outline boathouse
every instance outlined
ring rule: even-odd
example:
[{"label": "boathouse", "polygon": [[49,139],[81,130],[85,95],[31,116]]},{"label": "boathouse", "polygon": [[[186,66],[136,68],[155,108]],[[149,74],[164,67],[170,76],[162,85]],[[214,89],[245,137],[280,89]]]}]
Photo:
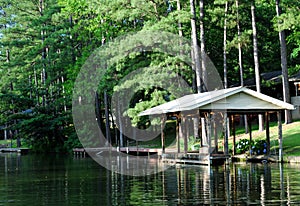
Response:
[{"label": "boathouse", "polygon": [[[146,110],[140,113],[139,116],[152,115],[160,115],[162,120],[163,125],[167,116],[171,116],[176,117],[176,127],[177,149],[176,154],[170,155],[175,159],[187,159],[185,160],[196,158],[197,159],[205,157],[209,165],[212,159],[220,154],[218,150],[218,140],[220,133],[220,127],[224,131],[224,145],[222,153],[223,157],[228,157],[228,132],[231,128],[233,136],[233,154],[235,154],[235,132],[234,124],[231,124],[230,129],[228,127],[230,121],[234,121],[235,115],[245,115],[249,121],[253,115],[263,114],[266,127],[266,141],[268,144],[268,154],[270,149],[269,116],[272,113],[276,113],[278,120],[279,156],[279,160],[282,161],[282,136],[281,113],[284,110],[294,110],[294,106],[282,101],[244,87],[236,87],[232,88],[224,89],[195,94],[187,95],[166,103]],[[188,135],[186,130],[188,117],[190,119],[194,119],[193,123],[198,129],[200,135],[201,143],[198,153],[188,154]],[[168,150],[165,150],[164,139],[164,133],[161,134],[162,144],[162,157],[168,157]],[[180,140],[183,139],[184,145],[183,152],[180,148]],[[251,125],[250,128],[250,140],[251,138]]]}]

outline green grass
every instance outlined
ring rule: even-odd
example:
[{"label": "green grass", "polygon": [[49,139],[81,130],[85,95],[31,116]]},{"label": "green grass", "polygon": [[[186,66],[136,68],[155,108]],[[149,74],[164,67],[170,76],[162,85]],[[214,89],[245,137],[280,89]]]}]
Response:
[{"label": "green grass", "polygon": [[[300,156],[300,121],[297,121],[287,125],[283,124],[283,149],[284,155],[291,156]],[[278,127],[277,122],[270,122],[270,138],[271,154],[278,154]],[[165,141],[166,147],[176,147],[176,143],[174,123],[170,122],[166,127],[165,136],[166,134]],[[139,147],[157,148],[161,148],[161,140],[160,135],[154,139],[150,141],[144,142],[139,142]],[[252,125],[252,139],[255,140],[266,139],[266,131],[260,132],[258,130],[258,125]],[[236,129],[236,143],[240,139],[249,138],[249,134],[245,134],[245,129],[242,127]],[[219,139],[219,151],[222,151],[222,143],[223,139]],[[229,139],[229,149],[233,148],[232,147],[232,135]],[[183,149],[183,144],[181,141],[181,146]]]},{"label": "green grass", "polygon": [[[283,151],[284,155],[291,156],[300,156],[300,121],[295,121],[295,122],[285,125],[284,123],[282,128],[283,134]],[[271,154],[273,153],[278,154],[278,127],[277,122],[271,122],[270,125],[270,150]],[[265,139],[266,137],[265,131],[261,132],[258,131],[258,129],[257,125],[255,125],[252,134],[252,139]],[[249,134],[243,134],[245,130],[241,128],[237,130],[239,135],[237,135],[236,142],[240,139],[249,138]],[[232,144],[231,142],[231,146],[232,148]]]},{"label": "green grass", "polygon": [[[15,139],[11,140],[12,139],[9,139],[5,140],[0,140],[0,145],[5,145],[10,148],[10,147],[15,148],[17,148],[17,141]],[[22,141],[21,142],[21,148],[28,148],[26,144]]]},{"label": "green grass", "polygon": [[283,131],[283,149],[284,153],[290,156],[300,156],[300,122],[296,122],[298,123],[295,123],[295,127],[291,127],[287,130]]},{"label": "green grass", "polygon": [[[139,147],[150,148],[161,148],[162,146],[161,137],[160,135],[158,136],[152,140],[146,141],[139,141],[138,144]],[[168,147],[173,145],[177,143],[176,142],[175,134],[170,132],[166,134],[165,135],[165,147]],[[130,145],[132,146],[136,146],[136,144],[135,142],[131,142]]]},{"label": "green grass", "polygon": [[[164,131],[165,137],[165,147],[168,147],[176,145],[176,135],[175,133],[176,121],[170,120],[171,121],[167,121],[165,127]],[[138,144],[139,147],[148,148],[162,148],[161,135],[158,135],[158,136],[151,140],[147,141],[139,141]],[[130,144],[130,146],[136,146],[136,142],[132,141]]]},{"label": "green grass", "polygon": [[[165,148],[177,148],[176,131],[175,126],[176,128],[176,121],[174,120],[170,120],[168,121],[167,122],[164,130],[165,138]],[[143,141],[138,142],[138,146],[140,147],[149,148],[162,148],[161,135],[158,135],[157,137],[149,141]],[[188,150],[191,151],[193,146],[198,142],[196,142],[192,141],[192,138],[188,138],[190,139],[188,142]],[[182,138],[180,141],[180,149],[183,150],[184,146],[184,141]],[[133,146],[136,146],[136,142],[133,142],[129,145]]]},{"label": "green grass", "polygon": [[[245,134],[245,127],[243,126],[237,126],[236,129],[236,135],[241,135]],[[254,131],[258,131],[259,127],[258,128],[258,124],[254,124],[251,126],[253,132]],[[277,127],[278,123],[277,125],[277,122],[270,122],[269,124],[271,129],[271,127]]]}]

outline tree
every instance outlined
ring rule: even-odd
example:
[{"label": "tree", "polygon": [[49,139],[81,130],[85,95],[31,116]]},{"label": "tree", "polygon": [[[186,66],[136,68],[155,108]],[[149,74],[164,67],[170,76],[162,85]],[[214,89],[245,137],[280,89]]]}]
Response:
[{"label": "tree", "polygon": [[[201,92],[204,81],[210,81],[205,74],[205,59],[203,55],[207,53],[221,74],[224,74],[224,86],[229,87],[238,83],[261,72],[266,72],[280,69],[279,54],[276,50],[279,46],[279,41],[274,40],[278,34],[270,23],[275,14],[274,3],[264,0],[260,0],[255,6],[255,18],[252,22],[255,26],[251,25],[250,5],[243,1],[233,0],[218,0],[209,2],[197,1],[130,1],[116,0],[101,2],[94,0],[81,1],[75,0],[42,0],[34,1],[0,0],[0,79],[0,125],[9,125],[11,129],[19,129],[21,135],[37,148],[44,148],[60,150],[65,147],[70,148],[79,144],[71,119],[71,98],[76,77],[82,66],[93,51],[115,38],[133,32],[154,30],[171,32],[192,39],[193,53],[195,69],[173,57],[153,52],[144,52],[129,55],[121,59],[109,68],[103,80],[99,85],[99,117],[104,103],[103,91],[107,91],[107,97],[111,96],[121,79],[131,72],[143,67],[159,67],[184,78],[191,86],[196,72],[197,92]],[[286,56],[292,51],[291,61],[286,63],[292,73],[298,71],[300,67],[297,58],[300,50],[299,31],[299,2],[293,1],[287,3],[283,1],[282,6],[289,11],[276,16],[276,25],[279,31],[288,30],[286,34],[287,44]],[[132,100],[129,110],[119,112],[123,115],[129,115],[133,124],[139,127],[148,124],[147,120],[136,116],[139,111],[174,98],[171,94],[158,88],[149,88],[138,92]],[[30,115],[22,113],[29,110],[33,111]],[[255,40],[255,27],[259,41]],[[253,30],[253,47],[250,41]],[[18,122],[17,126],[13,128],[13,121]],[[137,80],[133,80],[124,84],[130,84]],[[259,55],[259,65],[256,65]],[[11,61],[6,61],[9,55]],[[147,81],[142,84],[147,85]]]},{"label": "tree", "polygon": [[237,0],[235,1],[236,5],[236,16],[237,20],[236,20],[238,39],[238,50],[239,54],[238,56],[239,62],[238,60],[239,64],[240,78],[240,85],[243,86],[244,86],[244,75],[242,59],[242,51],[241,34],[240,24],[239,7],[239,0]]},{"label": "tree", "polygon": [[[290,98],[289,85],[288,76],[287,57],[287,51],[285,31],[284,30],[280,30],[282,31],[279,31],[280,51],[281,57],[282,79],[283,91],[283,100],[286,102],[290,103]],[[291,113],[289,110],[285,110],[285,123],[288,124],[292,122]],[[278,18],[281,15],[280,0],[276,0],[276,12]]]},{"label": "tree", "polygon": [[300,70],[299,65],[299,61],[297,61],[298,56],[299,58],[300,48],[300,18],[299,9],[300,5],[299,1],[289,1],[287,4],[284,0],[282,4],[284,6],[287,11],[280,14],[280,16],[277,16],[274,21],[276,30],[279,32],[283,30],[287,32],[286,34],[289,34],[286,36],[288,51],[292,49],[291,53],[289,65],[289,74],[293,74]]},{"label": "tree", "polygon": [[[73,132],[70,128],[70,113],[64,109],[67,105],[64,85],[67,74],[65,68],[72,59],[67,54],[71,53],[69,49],[70,42],[66,32],[67,24],[59,20],[57,16],[61,8],[55,0],[45,2],[41,0],[36,4],[30,1],[11,1],[8,6],[3,8],[6,14],[3,20],[6,24],[10,23],[9,27],[3,31],[3,38],[1,38],[1,44],[10,51],[11,61],[1,64],[9,68],[14,77],[13,81],[14,89],[13,95],[7,96],[5,91],[9,83],[8,79],[0,83],[2,95],[6,95],[8,99],[13,100],[15,105],[15,114],[8,115],[8,119],[19,122],[14,128],[20,130],[19,136],[23,138],[37,150],[62,150],[67,137]],[[25,111],[33,110],[29,116]]]},{"label": "tree", "polygon": [[195,2],[194,0],[190,0],[190,9],[192,18],[191,19],[191,30],[192,44],[193,52],[192,56],[194,63],[196,78],[196,91],[199,93],[201,93],[202,89],[202,74],[201,67],[200,54],[197,36],[196,21]]},{"label": "tree", "polygon": [[228,86],[227,69],[227,21],[228,5],[228,1],[225,2],[224,17],[224,24],[223,41],[223,69],[224,73],[223,71],[224,77],[224,88],[226,89]]},{"label": "tree", "polygon": [[208,77],[206,65],[207,64],[206,61],[205,44],[204,26],[204,1],[202,0],[199,1],[200,11],[200,20],[199,18],[200,26],[200,42],[201,60],[201,77],[203,80],[203,82],[202,91],[206,91],[209,90],[208,85]]},{"label": "tree", "polygon": [[[256,24],[255,15],[255,1],[251,1],[251,13],[253,36],[253,55],[254,59],[255,77],[256,87],[256,91],[260,93],[261,91],[261,87],[259,65],[258,51],[257,34]],[[264,128],[263,117],[261,114],[258,115],[259,119],[258,123],[259,125],[259,131],[263,131]]]}]

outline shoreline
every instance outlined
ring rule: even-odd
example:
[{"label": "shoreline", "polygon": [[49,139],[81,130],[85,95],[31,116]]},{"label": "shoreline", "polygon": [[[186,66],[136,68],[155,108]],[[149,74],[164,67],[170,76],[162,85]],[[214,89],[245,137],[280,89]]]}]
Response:
[{"label": "shoreline", "polygon": [[[278,155],[255,155],[251,156],[251,157],[244,154],[239,154],[241,155],[235,155],[231,157],[232,162],[258,162],[256,163],[263,162],[275,162],[279,163]],[[283,160],[282,163],[299,164],[300,164],[300,156],[283,156]]]}]

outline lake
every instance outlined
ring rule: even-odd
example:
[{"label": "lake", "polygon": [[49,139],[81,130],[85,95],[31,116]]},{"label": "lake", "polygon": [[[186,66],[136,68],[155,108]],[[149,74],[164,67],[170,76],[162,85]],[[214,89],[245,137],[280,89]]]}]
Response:
[{"label": "lake", "polygon": [[165,171],[156,174],[138,177],[122,175],[106,170],[90,158],[80,158],[51,155],[25,155],[21,156],[17,154],[0,154],[0,205],[98,205],[192,205],[300,205],[300,165],[280,164],[240,163],[218,166],[211,166],[175,165]]}]

